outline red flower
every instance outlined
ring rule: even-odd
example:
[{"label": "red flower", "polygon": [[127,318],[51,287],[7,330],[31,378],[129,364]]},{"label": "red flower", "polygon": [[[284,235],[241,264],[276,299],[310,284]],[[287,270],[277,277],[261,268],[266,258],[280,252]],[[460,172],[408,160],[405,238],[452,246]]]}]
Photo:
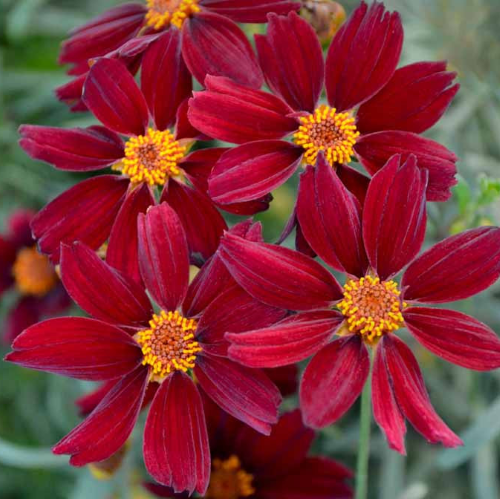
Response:
[{"label": "red flower", "polygon": [[[217,203],[228,204],[256,199],[270,192],[288,179],[302,162],[314,165],[319,151],[323,151],[330,164],[339,170],[339,175],[353,192],[366,187],[367,178],[346,166],[355,155],[371,175],[377,172],[394,153],[401,153],[405,160],[411,153],[417,156],[420,168],[429,170],[428,200],[445,201],[450,195],[450,187],[455,184],[455,155],[439,144],[418,135],[436,123],[446,110],[459,87],[451,84],[456,74],[445,71],[445,62],[422,62],[396,69],[403,43],[403,31],[399,14],[386,12],[382,3],[374,2],[369,8],[363,1],[332,40],[325,63],[319,41],[311,26],[293,12],[286,16],[270,15],[267,36],[256,35],[256,43],[260,62],[268,85],[273,93],[247,88],[226,78],[209,76],[205,79],[206,91],[196,93],[190,101],[188,116],[193,126],[211,137],[241,145],[226,152],[216,165],[209,180],[209,194]],[[318,104],[324,86],[329,105]],[[281,140],[292,134],[292,142]]]},{"label": "red flower", "polygon": [[73,31],[69,39],[64,42],[59,59],[60,64],[72,64],[69,74],[77,77],[56,90],[59,99],[73,105],[73,110],[85,110],[85,105],[80,101],[82,81],[89,65],[88,61],[100,56],[116,57],[128,63],[132,71],[136,71],[141,63],[140,45],[159,32],[166,30],[175,31],[182,35],[182,57],[193,76],[202,84],[207,74],[226,76],[251,87],[261,87],[263,80],[262,73],[250,44],[245,35],[235,22],[252,23],[265,23],[269,12],[284,14],[300,8],[300,3],[292,0],[148,0],[140,3],[129,3],[113,8]]},{"label": "red flower", "polygon": [[71,305],[71,301],[65,291],[53,266],[45,255],[40,254],[36,249],[35,242],[31,235],[30,223],[35,213],[29,210],[18,210],[11,215],[7,222],[7,232],[0,236],[0,297],[7,291],[12,288],[18,292],[19,297],[7,314],[2,332],[4,341],[9,344],[26,328],[39,321],[41,317],[60,313]]},{"label": "red flower", "polygon": [[[185,118],[185,106],[181,103],[191,91],[191,83],[180,54],[180,34],[171,29],[149,46],[144,58],[141,77],[142,92],[138,87],[134,79],[121,63],[112,59],[100,59],[92,67],[87,77],[83,99],[93,113],[105,125],[68,129],[24,125],[20,128],[22,148],[32,157],[50,163],[60,170],[87,172],[111,167],[123,175],[103,175],[83,181],[62,194],[46,206],[33,220],[32,229],[42,252],[49,254],[56,263],[59,259],[60,243],[82,242],[96,250],[109,238],[107,262],[140,281],[136,252],[137,242],[137,215],[154,203],[155,189],[163,189],[160,199],[169,203],[177,212],[184,226],[193,260],[199,264],[216,250],[222,231],[227,227],[222,217],[206,194],[206,179],[213,165],[224,149],[218,148],[200,150],[187,154],[188,147],[198,132],[189,125]],[[155,126],[147,128],[151,116]],[[168,128],[175,124],[175,135]],[[186,185],[186,177],[195,187]],[[125,143],[120,134],[129,137]]]},{"label": "red flower", "polygon": [[[207,403],[205,407],[209,429],[210,445],[212,456],[212,473],[209,487],[204,497],[208,499],[224,499],[253,498],[269,499],[293,497],[295,499],[351,499],[352,491],[345,481],[353,475],[345,466],[329,458],[323,457],[307,457],[315,435],[313,431],[304,427],[299,410],[283,414],[269,437],[263,436],[217,409],[213,404]],[[161,497],[188,497],[174,493],[171,489],[150,483],[144,485],[153,494]]]},{"label": "red flower", "polygon": [[[253,296],[266,304],[299,312],[268,328],[259,328],[241,335],[226,335],[232,344],[229,350],[230,357],[248,366],[273,367],[293,363],[314,355],[301,380],[300,399],[306,423],[318,429],[333,423],[345,413],[359,396],[370,370],[368,347],[375,349],[372,387],[375,419],[385,432],[390,446],[404,453],[405,418],[431,442],[441,442],[447,446],[457,446],[462,442],[441,420],[432,407],[416,360],[411,351],[393,332],[404,326],[426,349],[451,362],[474,370],[488,370],[500,367],[500,341],[492,330],[475,319],[459,312],[419,305],[444,303],[467,298],[480,292],[496,281],[500,274],[500,228],[490,227],[472,229],[446,239],[416,257],[423,243],[426,223],[425,200],[428,172],[419,169],[413,156],[400,166],[400,156],[395,156],[372,178],[362,212],[358,201],[343,185],[334,171],[320,154],[316,168],[309,166],[301,177],[297,208],[297,215],[306,239],[316,253],[333,269],[345,273],[346,281],[343,288],[329,271],[310,257],[283,247],[248,241],[228,234],[221,244],[220,255],[237,282]],[[392,279],[406,266],[400,284]]]},{"label": "red flower", "polygon": [[[159,384],[150,407],[144,434],[144,460],[149,473],[159,482],[180,491],[205,493],[210,472],[210,456],[204,413],[198,386],[224,410],[262,433],[268,434],[272,424],[277,421],[277,411],[281,398],[278,390],[261,371],[247,368],[226,359],[227,344],[222,335],[229,330],[244,331],[256,324],[265,328],[284,317],[283,311],[263,304],[252,298],[233,281],[217,255],[211,258],[188,287],[189,269],[188,248],[180,220],[173,209],[164,203],[139,216],[139,257],[141,273],[149,293],[163,310],[155,315],[145,289],[105,262],[83,244],[63,245],[61,266],[63,282],[71,297],[94,318],[64,318],[48,320],[29,328],[16,339],[7,360],[26,367],[91,381],[114,381],[114,385],[86,419],[54,447],[55,454],[71,454],[70,464],[78,466],[107,459],[122,447],[133,429],[144,400],[148,384]],[[259,227],[246,223],[235,227],[234,232],[258,240]],[[192,371],[198,384],[187,374]]]}]

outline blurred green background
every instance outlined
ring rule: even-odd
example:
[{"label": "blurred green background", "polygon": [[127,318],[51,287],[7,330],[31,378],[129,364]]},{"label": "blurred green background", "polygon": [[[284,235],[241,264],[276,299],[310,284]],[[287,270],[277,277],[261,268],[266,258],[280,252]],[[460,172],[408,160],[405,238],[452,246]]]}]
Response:
[{"label": "blurred green background", "polygon": [[[500,224],[500,0],[387,0],[386,5],[402,12],[405,28],[405,44],[402,64],[422,60],[448,59],[451,68],[458,72],[462,89],[448,113],[428,135],[440,141],[459,156],[460,181],[450,202],[430,206],[429,244],[451,233],[481,224]],[[87,125],[93,121],[88,115],[73,115],[53,97],[53,88],[68,80],[56,62],[60,43],[68,30],[119,2],[106,0],[0,0],[0,230],[7,215],[17,207],[37,208],[80,179],[81,175],[57,172],[46,165],[29,160],[17,146],[17,127],[22,123],[67,126]],[[477,373],[451,366],[427,353],[409,340],[417,354],[435,407],[446,422],[461,435],[467,445],[452,451],[429,445],[410,428],[407,436],[408,458],[388,450],[379,430],[374,428],[370,474],[370,497],[384,499],[499,499],[500,373]],[[66,459],[50,455],[50,447],[79,421],[72,401],[89,387],[82,383],[20,369],[1,362],[0,367],[0,499],[66,499],[141,498],[134,486],[143,472],[140,456],[140,431],[135,431],[134,450],[128,455],[120,472],[109,482],[96,481],[88,469],[70,469]],[[316,449],[354,466],[358,434],[356,405],[341,423],[324,431],[318,438]],[[500,332],[500,287],[498,283],[479,297],[457,304],[460,309],[473,315]],[[270,212],[258,217],[264,220],[268,241],[277,237],[292,207],[296,187],[293,181],[278,191]],[[1,297],[0,321],[15,298],[12,294]],[[357,2],[345,0],[342,4],[349,13]],[[1,345],[0,354],[4,354],[7,348]]]}]

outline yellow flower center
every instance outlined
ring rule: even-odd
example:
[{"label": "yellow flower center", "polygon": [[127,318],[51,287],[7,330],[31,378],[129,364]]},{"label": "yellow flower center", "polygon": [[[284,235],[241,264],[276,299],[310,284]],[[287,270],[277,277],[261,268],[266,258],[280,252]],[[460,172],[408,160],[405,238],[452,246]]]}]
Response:
[{"label": "yellow flower center", "polygon": [[152,186],[157,185],[164,185],[169,177],[180,175],[181,172],[178,166],[179,161],[183,158],[186,151],[186,146],[183,146],[176,140],[171,132],[167,130],[163,131],[154,130],[150,128],[145,135],[130,138],[127,142],[125,148],[125,158],[120,162],[113,166],[113,170],[118,170],[129,177],[132,183],[136,184],[144,182]]},{"label": "yellow flower center", "polygon": [[194,333],[197,327],[197,322],[192,319],[186,319],[177,312],[169,312],[161,311],[160,315],[155,314],[149,324],[151,329],[140,331],[135,338],[141,347],[144,356],[143,365],[150,365],[152,369],[152,379],[159,382],[170,373],[179,370],[185,372],[195,367],[196,354],[201,351],[198,341],[194,341]]},{"label": "yellow flower center", "polygon": [[393,281],[382,281],[378,278],[367,276],[357,280],[352,280],[347,282],[344,287],[344,299],[336,305],[346,318],[348,331],[360,334],[365,342],[372,344],[376,343],[382,335],[392,332],[400,328],[403,323],[402,309],[407,305],[401,301],[397,283]]},{"label": "yellow flower center", "polygon": [[253,475],[248,473],[242,469],[240,460],[236,455],[232,455],[226,460],[222,460],[217,458],[213,459],[211,477],[209,487],[205,496],[206,499],[235,499],[252,496],[256,491],[252,485],[253,479]]},{"label": "yellow flower center", "polygon": [[145,18],[147,26],[157,30],[159,30],[170,25],[172,25],[180,29],[187,18],[200,11],[200,7],[198,5],[198,0],[147,0],[147,5],[148,11]]},{"label": "yellow flower center", "polygon": [[20,293],[39,297],[44,296],[54,288],[58,282],[58,277],[54,268],[47,257],[37,251],[36,247],[24,248],[19,251],[13,266],[12,271],[15,280],[16,286]]},{"label": "yellow flower center", "polygon": [[320,151],[324,151],[325,157],[332,167],[335,163],[345,164],[351,161],[351,156],[355,153],[353,148],[357,138],[360,134],[357,130],[354,117],[348,112],[337,113],[335,108],[331,108],[325,105],[321,105],[311,114],[299,118],[301,124],[297,132],[293,135],[293,139],[296,144],[303,147],[305,159],[308,164],[314,165]]}]

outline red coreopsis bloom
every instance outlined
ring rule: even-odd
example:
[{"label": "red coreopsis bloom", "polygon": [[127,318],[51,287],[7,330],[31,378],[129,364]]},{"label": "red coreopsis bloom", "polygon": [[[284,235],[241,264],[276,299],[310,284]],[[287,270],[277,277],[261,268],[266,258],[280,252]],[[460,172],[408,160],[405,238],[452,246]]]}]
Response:
[{"label": "red coreopsis bloom", "polygon": [[[110,167],[122,175],[101,175],[82,181],[49,203],[32,221],[32,229],[42,252],[50,255],[53,261],[59,261],[60,242],[80,241],[96,250],[109,239],[107,262],[140,281],[137,259],[137,215],[155,203],[155,194],[162,189],[160,200],[168,202],[178,213],[186,232],[193,262],[200,263],[214,253],[226,224],[206,193],[206,178],[224,148],[203,149],[188,154],[188,148],[198,133],[188,124],[182,102],[191,91],[191,84],[180,55],[180,34],[172,29],[163,35],[146,50],[141,76],[141,91],[132,76],[121,63],[113,59],[99,59],[90,70],[86,81],[83,99],[95,116],[104,126],[67,129],[25,125],[20,128],[22,148],[32,157],[49,163],[61,170],[87,172]],[[175,133],[169,129],[175,122]],[[150,117],[154,124],[149,127]]]},{"label": "red coreopsis bloom", "polygon": [[[264,499],[289,498],[300,499],[349,499],[353,496],[351,489],[346,482],[353,474],[340,463],[325,457],[307,457],[315,435],[314,432],[303,425],[301,415],[298,410],[284,414],[274,427],[270,436],[263,436],[230,417],[212,404],[206,402],[205,407],[207,418],[212,459],[212,471],[210,483],[206,494],[200,497],[207,499],[241,499],[245,498]],[[146,489],[159,497],[176,498],[188,497],[186,495],[174,494],[170,488],[148,483]]]},{"label": "red coreopsis bloom", "polygon": [[[447,71],[445,62],[420,62],[396,69],[403,43],[403,31],[399,14],[386,12],[382,3],[374,2],[369,8],[363,1],[335,36],[329,48],[325,64],[320,43],[311,26],[293,12],[286,16],[270,15],[267,35],[256,35],[256,44],[261,65],[268,85],[273,93],[247,88],[226,78],[208,76],[205,81],[207,90],[195,93],[189,104],[188,116],[193,126],[211,137],[240,145],[226,152],[216,165],[209,179],[209,194],[216,203],[228,204],[256,199],[270,192],[288,179],[302,162],[314,165],[319,151],[323,151],[327,160],[351,191],[365,191],[368,178],[347,166],[355,155],[370,174],[376,173],[394,153],[401,153],[404,160],[411,154],[417,155],[419,168],[429,170],[428,201],[445,201],[450,195],[450,187],[455,184],[455,155],[440,144],[418,135],[438,122],[459,88],[452,84],[455,74]],[[318,104],[324,87],[329,104]],[[281,140],[291,135],[292,141]]]},{"label": "red coreopsis bloom", "polygon": [[29,210],[16,210],[7,221],[7,229],[5,233],[0,235],[0,297],[10,289],[14,289],[19,294],[19,298],[14,304],[8,313],[2,330],[3,340],[9,344],[27,327],[37,322],[44,316],[61,313],[71,305],[71,301],[60,281],[55,269],[47,257],[37,251],[35,242],[31,235],[30,222],[36,213]]},{"label": "red coreopsis bloom", "polygon": [[[300,400],[306,423],[318,429],[337,421],[357,399],[368,376],[370,365],[368,348],[375,350],[372,387],[375,419],[384,431],[391,447],[404,454],[405,418],[429,441],[453,447],[461,443],[460,439],[449,429],[432,408],[418,364],[410,349],[394,333],[405,326],[416,340],[433,353],[457,365],[476,370],[488,370],[500,367],[500,341],[491,329],[475,319],[457,311],[426,306],[465,299],[489,287],[500,276],[500,228],[482,227],[449,237],[416,257],[424,240],[426,222],[425,199],[427,172],[418,168],[413,155],[402,165],[396,155],[372,178],[362,211],[358,201],[345,187],[321,154],[315,167],[309,166],[301,177],[297,208],[297,215],[306,239],[316,253],[332,268],[347,275],[342,287],[330,272],[310,257],[283,247],[247,241],[228,234],[221,244],[220,255],[235,279],[253,296],[270,305],[300,312],[273,326],[238,335],[226,335],[232,344],[229,350],[230,357],[248,366],[273,367],[293,363],[314,355],[303,375],[300,388]],[[393,277],[405,268],[400,284]]]},{"label": "red coreopsis bloom", "polygon": [[[71,454],[70,464],[78,466],[107,459],[124,445],[134,426],[146,395],[148,385],[159,383],[150,406],[144,434],[144,460],[149,473],[160,483],[181,491],[205,493],[210,476],[210,454],[204,412],[198,386],[225,411],[266,435],[278,418],[279,391],[263,372],[242,366],[228,359],[225,332],[230,330],[245,331],[257,324],[265,328],[284,317],[284,312],[255,300],[233,281],[217,255],[210,259],[188,287],[189,262],[186,238],[179,218],[171,207],[164,203],[139,216],[139,253],[140,269],[149,294],[162,310],[154,314],[146,289],[103,261],[84,244],[63,245],[61,265],[62,280],[69,294],[92,318],[62,318],[49,320],[30,327],[16,339],[7,360],[26,367],[90,381],[114,381],[114,385],[104,396],[88,417],[53,448],[56,454]],[[259,227],[247,223],[234,227],[234,232],[260,241]]]},{"label": "red coreopsis bloom", "polygon": [[235,22],[250,23],[265,23],[269,12],[284,14],[300,8],[300,2],[289,0],[147,0],[143,2],[128,3],[115,7],[73,31],[69,39],[63,43],[59,63],[73,65],[68,73],[75,76],[74,80],[55,90],[59,99],[72,105],[73,110],[85,110],[85,103],[80,100],[82,85],[89,68],[89,60],[103,56],[117,58],[127,63],[133,73],[141,65],[141,47],[157,34],[165,30],[179,31],[182,41],[182,57],[193,76],[202,84],[207,74],[226,76],[246,85],[257,88],[262,85],[263,75],[252,48],[245,35]]}]

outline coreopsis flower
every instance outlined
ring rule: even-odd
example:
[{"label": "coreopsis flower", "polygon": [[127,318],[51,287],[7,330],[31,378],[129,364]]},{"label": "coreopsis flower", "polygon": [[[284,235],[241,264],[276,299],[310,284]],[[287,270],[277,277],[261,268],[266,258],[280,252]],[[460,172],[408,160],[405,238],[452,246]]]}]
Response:
[{"label": "coreopsis flower", "polygon": [[[187,124],[182,102],[191,91],[191,81],[181,57],[179,32],[170,30],[150,45],[145,54],[141,74],[141,90],[125,67],[118,60],[102,58],[93,65],[87,77],[83,98],[93,115],[104,125],[70,129],[25,125],[20,128],[22,148],[32,157],[46,162],[61,170],[83,172],[102,170],[110,167],[116,173],[96,176],[79,183],[60,195],[39,212],[32,222],[32,229],[41,250],[57,262],[61,243],[80,241],[95,250],[108,240],[107,262],[140,280],[137,258],[137,215],[155,203],[155,195],[161,192],[160,201],[166,201],[176,210],[184,226],[194,261],[201,262],[216,250],[221,232],[227,227],[222,217],[206,194],[206,179],[213,165],[224,149],[220,148],[204,149],[188,153],[189,146],[199,133]],[[169,128],[175,124],[175,131]]]},{"label": "coreopsis flower", "polygon": [[[205,81],[206,91],[196,92],[189,104],[188,117],[193,125],[208,136],[239,145],[225,153],[216,165],[209,179],[209,194],[216,203],[228,204],[260,198],[285,182],[297,169],[301,162],[314,165],[320,150],[352,191],[366,186],[366,177],[346,166],[355,156],[371,175],[378,171],[393,154],[400,153],[405,160],[411,153],[417,157],[420,168],[429,170],[428,201],[444,201],[450,196],[450,187],[455,184],[455,155],[440,144],[419,135],[437,122],[446,110],[459,87],[451,84],[456,74],[447,71],[445,62],[420,62],[396,69],[403,43],[403,31],[399,14],[387,12],[381,2],[373,2],[369,7],[363,1],[335,36],[329,48],[325,63],[318,38],[311,26],[293,12],[285,16],[270,15],[267,35],[256,35],[256,44],[260,61],[270,92],[248,88],[227,78],[208,76]],[[328,103],[319,103],[324,87]]]},{"label": "coreopsis flower", "polygon": [[[62,280],[69,294],[93,318],[69,317],[49,320],[30,327],[13,342],[13,350],[5,359],[25,367],[91,381],[114,381],[114,386],[108,391],[88,417],[52,449],[57,454],[70,454],[70,464],[77,466],[106,460],[125,444],[145,403],[148,386],[157,384],[147,417],[144,436],[144,458],[146,467],[155,480],[178,491],[206,493],[210,473],[210,455],[205,419],[199,387],[225,411],[266,435],[277,420],[277,411],[281,398],[278,390],[262,371],[241,366],[226,357],[228,345],[223,336],[227,330],[246,331],[257,323],[264,327],[284,317],[283,311],[263,304],[252,298],[232,280],[218,257],[210,259],[190,285],[188,247],[180,219],[168,204],[164,203],[139,216],[139,262],[145,288],[99,258],[93,251],[83,244],[63,245],[61,265]],[[246,224],[233,230],[251,239],[259,229]],[[145,289],[162,310],[154,313]]]},{"label": "coreopsis flower", "polygon": [[[480,371],[500,368],[500,341],[491,329],[474,318],[454,310],[427,306],[465,299],[482,291],[496,281],[500,274],[500,229],[495,227],[476,228],[447,238],[417,256],[423,243],[426,223],[425,198],[427,171],[419,169],[413,156],[400,165],[400,156],[395,156],[371,179],[363,209],[356,198],[349,193],[327,161],[321,155],[315,168],[311,166],[301,176],[297,208],[297,215],[305,237],[312,248],[330,267],[345,274],[343,287],[328,270],[308,256],[283,247],[247,241],[230,234],[221,243],[220,255],[237,282],[253,296],[266,304],[299,312],[268,328],[259,328],[241,335],[227,335],[232,344],[229,350],[230,357],[250,367],[274,367],[300,361],[313,355],[301,379],[300,400],[306,423],[318,429],[335,422],[350,408],[361,392],[370,371],[369,349],[374,351],[372,397],[375,419],[385,433],[390,447],[404,454],[405,419],[429,441],[451,447],[460,445],[461,441],[445,424],[433,409],[416,358],[397,334],[403,327],[421,344],[433,353],[457,365]],[[405,268],[399,283],[394,277]]]},{"label": "coreopsis flower", "polygon": [[61,313],[71,305],[71,301],[61,283],[54,267],[46,256],[38,252],[35,242],[31,235],[30,222],[35,214],[32,210],[21,209],[14,212],[7,221],[6,233],[0,235],[0,297],[10,289],[14,290],[19,296],[7,314],[2,330],[3,340],[9,344],[27,327],[39,321],[42,317]]},{"label": "coreopsis flower", "polygon": [[[303,425],[299,410],[283,414],[274,428],[270,436],[263,436],[220,411],[212,404],[205,404],[212,456],[211,466],[212,470],[210,484],[206,493],[200,497],[208,499],[235,499],[252,498],[273,499],[278,497],[300,499],[351,499],[352,491],[346,481],[353,475],[348,468],[330,458],[317,456],[307,456],[316,433]],[[179,498],[188,496],[173,493],[171,489],[147,482],[144,487],[158,497]]]},{"label": "coreopsis flower", "polygon": [[193,76],[202,84],[207,74],[222,75],[249,86],[260,87],[263,81],[262,73],[250,44],[245,35],[235,22],[250,23],[265,23],[269,12],[284,14],[300,8],[300,3],[292,0],[147,0],[142,2],[126,3],[113,8],[70,33],[69,39],[63,43],[59,59],[60,64],[72,64],[68,74],[75,76],[74,80],[56,90],[57,97],[62,100],[73,105],[73,110],[84,110],[85,106],[80,101],[82,83],[89,68],[89,61],[97,57],[115,57],[128,62],[133,72],[141,65],[141,55],[137,48],[145,39],[166,30],[179,32],[182,39],[182,57]]}]

